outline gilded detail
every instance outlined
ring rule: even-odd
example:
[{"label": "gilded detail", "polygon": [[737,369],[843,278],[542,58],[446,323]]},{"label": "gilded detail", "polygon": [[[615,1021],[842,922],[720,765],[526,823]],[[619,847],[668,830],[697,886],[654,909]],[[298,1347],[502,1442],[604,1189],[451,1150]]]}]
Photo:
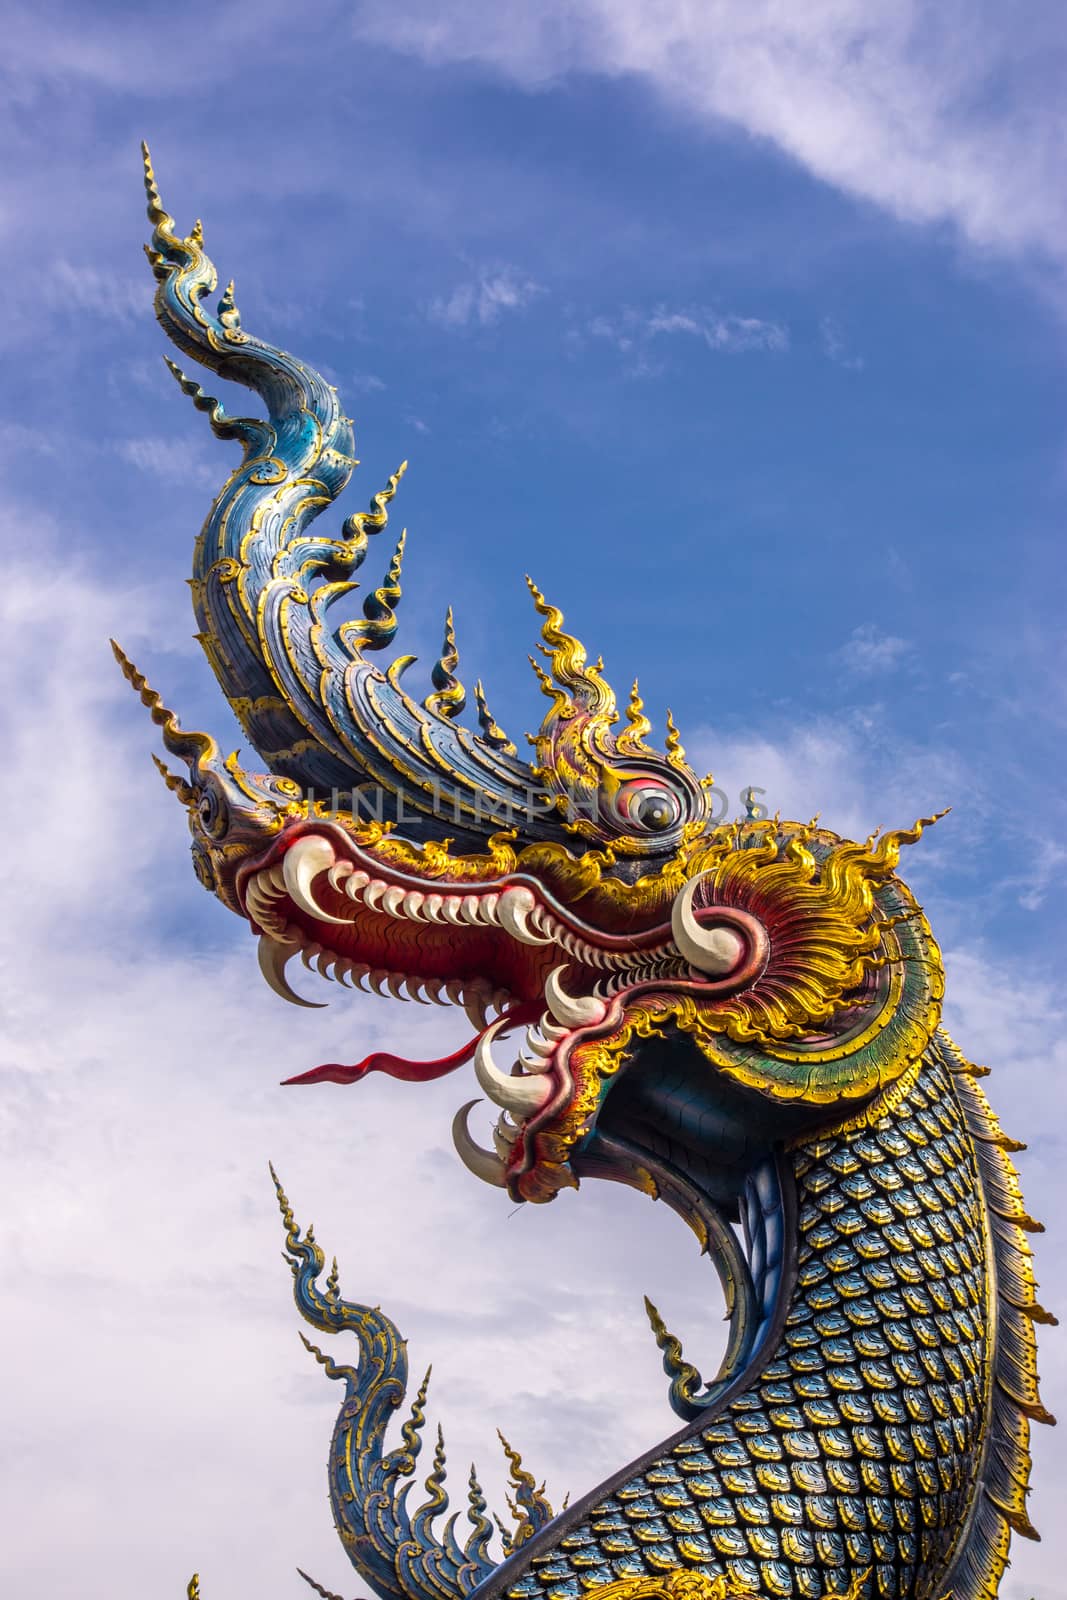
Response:
[{"label": "gilded detail", "polygon": [[469,1130],[472,1097],[456,1112],[452,1136],[463,1164],[511,1202],[545,1203],[594,1179],[623,1183],[669,1205],[692,1232],[723,1287],[729,1330],[719,1371],[705,1380],[651,1302],[646,1307],[681,1430],[664,1420],[663,1439],[557,1513],[504,1436],[510,1523],[493,1518],[473,1468],[463,1490],[463,1528],[450,1507],[441,1431],[417,1492],[429,1374],[409,1403],[406,1342],[385,1312],[342,1297],[338,1274],[277,1186],[298,1313],[338,1351],[306,1343],[342,1395],[328,1462],[333,1521],[353,1568],[383,1600],[995,1600],[1013,1536],[1037,1537],[1027,1514],[1030,1425],[1050,1421],[1037,1387],[1035,1324],[1055,1321],[1037,1302],[1029,1216],[1010,1155],[1022,1147],[1000,1129],[972,1065],[941,1028],[944,967],[932,930],[897,868],[937,816],[854,843],[818,825],[757,814],[716,826],[669,711],[661,748],[635,679],[623,706],[558,609],[530,582],[541,631],[534,671],[549,704],[527,761],[492,713],[480,679],[468,710],[453,609],[421,698],[408,654],[377,663],[402,629],[404,531],[356,608],[357,575],[387,524],[405,467],[335,532],[318,533],[357,466],[353,424],[321,374],[242,327],[232,283],[221,292],[199,222],[184,236],[165,209],[144,152],[157,319],[181,355],[253,391],[264,416],[237,419],[171,362],[177,384],[219,438],[240,441],[244,459],[223,483],[194,546],[192,592],[199,642],[263,770],[224,755],[210,734],[188,731],[117,645],[116,657],[178,767],[156,764],[187,815],[197,879],[255,932],[262,976],[281,1000],[313,1006],[288,977],[294,961],[335,986],[464,1009],[472,1036],[449,1056],[414,1062],[381,1050],[361,1061],[314,1066],[292,1081],[356,1083],[375,1070],[415,1083],[468,1068],[497,1120],[486,1145]]}]

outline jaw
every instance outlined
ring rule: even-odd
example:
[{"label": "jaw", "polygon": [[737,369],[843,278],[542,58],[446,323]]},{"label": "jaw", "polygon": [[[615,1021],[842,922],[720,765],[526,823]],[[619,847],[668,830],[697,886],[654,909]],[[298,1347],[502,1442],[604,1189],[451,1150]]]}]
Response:
[{"label": "jaw", "polygon": [[[611,876],[607,857],[575,856],[558,845],[513,850],[509,837],[496,835],[483,855],[453,855],[446,842],[412,844],[385,831],[300,819],[282,829],[267,849],[235,870],[234,895],[259,938],[263,974],[283,997],[308,1005],[287,984],[285,965],[296,955],[324,977],[395,997],[464,1007],[476,1033],[468,1045],[436,1063],[410,1063],[381,1053],[349,1068],[318,1068],[299,1079],[351,1082],[373,1068],[414,1080],[436,1077],[472,1060],[479,1087],[499,1113],[491,1150],[481,1148],[467,1131],[468,1102],[452,1124],[457,1150],[470,1171],[521,1201],[545,1202],[587,1178],[626,1184],[668,1204],[694,1233],[718,1273],[731,1329],[718,1371],[705,1382],[650,1306],[675,1410],[688,1421],[710,1415],[773,1349],[793,1282],[793,1192],[787,1144],[840,1117],[842,1104],[867,1099],[869,1074],[853,1089],[832,1079],[821,1095],[807,1062],[835,1056],[884,1012],[892,1021],[896,980],[885,960],[847,967],[823,1014],[811,1004],[795,943],[821,939],[856,851],[864,869],[875,858],[846,843],[816,892],[809,889],[812,864],[791,841],[757,838],[758,851],[716,839],[704,848],[729,852],[728,869],[767,879],[692,911],[702,872],[678,858],[634,881]],[[771,1020],[795,998],[799,1022],[784,1025],[780,1049],[761,1029],[760,1005]],[[720,951],[711,940],[686,946],[710,927],[726,929],[733,965],[693,964]],[[893,949],[913,912],[890,898],[881,913]],[[751,1070],[753,1036],[769,1041],[762,1070]],[[833,1036],[803,1023],[808,1013],[833,1023]],[[865,950],[879,935],[859,925],[854,941]],[[820,892],[830,909],[810,902]]]},{"label": "jaw", "polygon": [[[504,835],[494,837],[485,855],[453,855],[445,842],[414,845],[379,827],[356,830],[329,823],[300,821],[280,831],[266,849],[243,861],[233,873],[232,894],[259,939],[260,966],[267,981],[282,998],[300,1005],[321,1004],[301,997],[290,985],[285,969],[297,956],[321,977],[393,998],[462,1007],[481,1036],[502,1019],[531,1026],[518,1074],[535,1073],[543,1079],[537,1096],[518,1096],[526,1112],[547,1098],[550,1083],[563,1077],[551,1047],[577,1025],[603,1016],[606,1002],[593,993],[611,994],[676,955],[672,945],[667,890],[601,880],[599,864],[556,847],[515,852]],[[516,1110],[514,1093],[499,1098],[490,1082],[487,1090],[503,1109]],[[575,1001],[564,991],[557,975],[565,969]],[[487,1052],[483,1077],[493,1078]]]},{"label": "jaw", "polygon": [[669,908],[678,884],[667,868],[633,884],[605,877],[596,861],[545,848],[515,852],[502,835],[490,840],[487,855],[453,855],[444,843],[413,845],[378,828],[356,833],[334,823],[297,821],[282,831],[265,851],[241,864],[234,875],[234,893],[259,939],[260,968],[271,987],[291,1003],[310,1005],[290,986],[285,967],[296,957],[324,978],[395,998],[463,1007],[477,1034],[468,1047],[439,1062],[419,1066],[380,1054],[350,1068],[319,1068],[297,1080],[353,1081],[373,1066],[405,1077],[436,1076],[472,1058],[479,1085],[500,1112],[492,1151],[481,1150],[466,1131],[465,1109],[453,1128],[460,1155],[476,1174],[510,1191],[515,1200],[545,1201],[579,1180],[569,1157],[592,1123],[604,1074],[597,1064],[636,1028],[647,1034],[646,1015],[678,1003],[720,998],[744,981],[744,973],[713,981],[692,970],[674,942]]},{"label": "jaw", "polygon": [[[544,996],[549,973],[563,963],[573,966],[584,993],[598,982],[659,958],[671,945],[669,920],[652,904],[641,925],[613,928],[601,918],[591,921],[577,911],[564,890],[534,870],[505,842],[492,841],[486,856],[452,855],[445,845],[412,846],[377,829],[368,839],[336,825],[298,823],[281,833],[267,851],[240,865],[234,889],[243,912],[265,944],[278,946],[287,959],[301,953],[325,976],[408,998],[455,1005],[457,992],[471,990],[502,1008],[509,999],[530,1004]],[[273,956],[267,963],[270,973],[283,970]],[[579,886],[580,864],[570,857]]]},{"label": "jaw", "polygon": [[[352,1082],[372,1068],[415,1079],[439,1076],[472,1059],[479,1086],[500,1113],[491,1150],[480,1148],[467,1131],[465,1105],[452,1128],[466,1166],[519,1201],[544,1202],[588,1176],[626,1183],[667,1201],[693,1229],[719,1271],[733,1323],[726,1359],[710,1387],[670,1353],[677,1343],[657,1328],[678,1407],[705,1407],[758,1355],[785,1293],[785,1186],[778,1154],[788,1141],[838,1117],[845,1100],[859,1105],[878,1084],[877,1058],[854,1085],[811,1069],[824,1055],[832,1064],[863,1028],[875,1038],[900,1012],[889,958],[846,964],[821,995],[804,973],[805,940],[823,947],[839,921],[881,860],[863,847],[817,840],[831,866],[812,890],[815,857],[792,838],[759,837],[748,851],[735,838],[714,838],[703,847],[741,886],[694,911],[693,896],[711,873],[677,857],[632,882],[611,876],[609,857],[575,856],[560,845],[513,849],[508,835],[495,835],[483,855],[453,855],[446,841],[412,844],[385,830],[298,819],[281,829],[267,849],[236,867],[233,894],[260,939],[260,964],[269,983],[287,999],[309,1005],[289,987],[284,967],[296,955],[322,976],[395,997],[464,1007],[477,1033],[469,1045],[436,1063],[409,1063],[381,1053],[350,1068],[321,1068],[298,1079]],[[884,936],[899,956],[914,910],[897,908],[892,887],[879,924],[858,923],[851,937],[861,954]],[[803,1022],[836,1018],[833,1037]],[[752,1038],[771,1041],[753,1069]],[[724,935],[727,959],[706,932]]]}]

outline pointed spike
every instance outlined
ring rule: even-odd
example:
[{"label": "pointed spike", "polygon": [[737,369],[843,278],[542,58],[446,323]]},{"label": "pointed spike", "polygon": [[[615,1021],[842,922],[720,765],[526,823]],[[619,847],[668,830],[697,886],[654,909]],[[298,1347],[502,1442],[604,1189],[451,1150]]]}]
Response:
[{"label": "pointed spike", "polygon": [[649,748],[645,742],[646,736],[651,730],[651,723],[644,711],[644,704],[640,696],[638,680],[634,678],[626,709],[627,728],[617,737],[617,748],[627,753],[641,754],[649,753]]},{"label": "pointed spike", "polygon": [[503,1449],[508,1462],[509,1472],[509,1478],[513,1485],[527,1484],[533,1488],[533,1477],[523,1469],[521,1454],[511,1446],[501,1430],[497,1428],[497,1435]]},{"label": "pointed spike", "polygon": [[524,1468],[520,1453],[512,1447],[498,1427],[497,1433],[508,1461],[509,1469],[509,1480],[515,1491],[515,1497],[507,1496],[508,1505],[517,1524],[514,1542],[517,1545],[523,1542],[535,1531],[552,1519],[553,1513],[551,1505],[544,1496],[543,1487],[539,1490],[533,1476]]},{"label": "pointed spike", "polygon": [[232,418],[227,414],[223,405],[218,399],[206,393],[196,380],[187,376],[177,364],[168,357],[163,356],[164,363],[185,395],[191,399],[195,409],[206,414],[215,436],[227,440],[236,438],[247,444],[259,442],[266,424],[249,418]]},{"label": "pointed spike", "polygon": [[421,1447],[420,1433],[425,1423],[425,1407],[432,1370],[432,1364],[427,1369],[412,1406],[409,1418],[402,1427],[401,1433],[411,1457],[410,1471],[414,1471],[414,1463]]},{"label": "pointed spike", "polygon": [[674,722],[670,708],[666,714],[666,724],[667,730],[665,742],[668,760],[674,765],[683,767],[686,763],[686,753],[677,727]]},{"label": "pointed spike", "polygon": [[684,1359],[681,1343],[666,1327],[658,1310],[647,1294],[644,1298],[644,1304],[657,1345],[662,1353],[664,1371],[671,1379],[669,1397],[673,1408],[688,1419],[693,1413],[689,1408],[698,1401],[698,1397],[705,1386],[699,1370]]},{"label": "pointed spike", "polygon": [[558,700],[567,698],[554,686],[551,679],[533,655],[529,655],[528,659],[542,690],[549,698]]},{"label": "pointed spike", "polygon": [[543,617],[542,632],[543,646],[552,663],[552,675],[555,683],[589,715],[614,721],[616,714],[615,698],[610,686],[601,678],[602,660],[588,665],[586,649],[577,638],[563,631],[563,612],[546,601],[542,592],[527,574],[526,580],[538,612]]},{"label": "pointed spike", "polygon": [[483,1560],[487,1557],[489,1541],[493,1531],[492,1524],[486,1516],[487,1502],[478,1478],[476,1466],[472,1462],[468,1484],[468,1520],[472,1527],[472,1532],[464,1547],[464,1554],[468,1559]]},{"label": "pointed spike", "polygon": [[142,703],[150,712],[152,720],[161,730],[164,746],[173,754],[183,759],[192,772],[198,767],[216,762],[219,753],[216,741],[206,733],[182,730],[176,714],[164,704],[160,695],[151,688],[144,676],[113,638],[109,644],[124,676],[138,694]]},{"label": "pointed spike", "polygon": [[489,709],[481,679],[476,682],[474,692],[479,724],[481,732],[481,738],[492,747],[513,755],[517,753],[516,745],[496,722]]},{"label": "pointed spike", "polygon": [[367,552],[370,535],[378,534],[388,525],[388,507],[408,466],[406,459],[389,478],[386,488],[373,495],[368,512],[358,513],[346,518],[342,531],[342,537],[348,549],[343,564],[354,571],[362,564]]},{"label": "pointed spike", "polygon": [[362,650],[378,650],[384,648],[394,636],[397,626],[396,610],[401,598],[401,577],[406,538],[406,529],[401,532],[383,584],[366,597],[363,604],[364,620],[347,624],[341,630],[342,636],[349,649],[356,655]]},{"label": "pointed spike", "polygon": [[444,1486],[447,1473],[443,1431],[439,1424],[437,1431],[437,1439],[431,1468],[424,1483],[428,1499],[416,1511],[412,1520],[412,1531],[415,1539],[421,1541],[429,1525],[440,1511],[447,1509],[450,1498]]},{"label": "pointed spike", "polygon": [[234,291],[234,282],[231,278],[218,302],[217,312],[219,320],[226,329],[235,332],[240,330],[241,322],[240,314],[235,304]]},{"label": "pointed spike", "polygon": [[427,1369],[417,1394],[411,1405],[409,1416],[401,1428],[401,1445],[386,1457],[382,1465],[383,1475],[388,1478],[413,1476],[422,1445],[421,1431],[425,1423],[425,1405],[432,1370],[432,1366]]},{"label": "pointed spike", "polygon": [[272,1162],[268,1162],[268,1167],[275,1189],[279,1207],[289,1240],[295,1243],[299,1236],[299,1227],[295,1220],[294,1214],[287,1196]]},{"label": "pointed spike", "polygon": [[197,802],[197,791],[177,775],[171,772],[164,762],[153,752],[151,758],[169,790],[177,795],[180,801],[187,807],[195,806]]},{"label": "pointed spike", "polygon": [[299,1567],[296,1567],[298,1574],[315,1592],[323,1600],[343,1600],[340,1596],[322,1586]]},{"label": "pointed spike", "polygon": [[167,233],[173,229],[174,219],[167,213],[162,204],[147,143],[142,140],[141,147],[144,171],[144,183],[148,206],[148,217],[157,231]]},{"label": "pointed spike", "polygon": [[442,652],[432,671],[433,692],[423,702],[425,709],[433,715],[450,720],[459,715],[466,703],[466,690],[456,674],[459,661],[452,607],[448,606],[446,614]]},{"label": "pointed spike", "polygon": [[351,1383],[354,1388],[358,1380],[357,1369],[349,1365],[337,1363],[304,1335],[301,1331],[298,1336],[305,1347],[323,1369],[330,1379],[339,1380]]}]

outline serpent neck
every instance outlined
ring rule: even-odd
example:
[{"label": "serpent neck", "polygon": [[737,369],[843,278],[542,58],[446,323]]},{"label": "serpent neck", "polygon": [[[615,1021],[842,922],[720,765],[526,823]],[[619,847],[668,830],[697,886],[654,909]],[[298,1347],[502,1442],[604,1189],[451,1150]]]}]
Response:
[{"label": "serpent neck", "polygon": [[796,1268],[777,1339],[770,1340],[766,1358],[725,1397],[720,1409],[665,1441],[542,1531],[488,1580],[481,1593],[519,1600],[563,1600],[617,1579],[692,1566],[765,1596],[825,1596],[866,1578],[859,1592],[889,1600],[930,1600],[971,1529],[989,1407],[993,1340],[990,1244],[978,1155],[944,1043],[936,1042],[875,1118],[803,1144],[789,1153],[796,1190]]}]

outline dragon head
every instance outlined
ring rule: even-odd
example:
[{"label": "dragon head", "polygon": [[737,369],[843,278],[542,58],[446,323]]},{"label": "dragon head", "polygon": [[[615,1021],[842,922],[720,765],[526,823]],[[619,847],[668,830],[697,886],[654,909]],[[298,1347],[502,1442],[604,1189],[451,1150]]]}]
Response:
[{"label": "dragon head", "polygon": [[372,537],[384,530],[402,471],[333,537],[308,531],[356,466],[351,425],[333,388],[303,363],[243,331],[230,285],[210,310],[216,279],[198,224],[183,238],[163,208],[145,152],[157,317],[179,350],[262,397],[266,418],[235,418],[170,362],[175,378],[220,437],[240,441],[244,456],[215,500],[196,545],[192,588],[200,638],[222,688],[267,771],[250,775],[206,734],[187,733],[120,650],[120,662],[186,773],[163,775],[188,809],[197,877],[258,934],[261,971],[278,994],[304,1005],[285,977],[293,956],[353,988],[466,1007],[477,1036],[450,1058],[420,1065],[381,1053],[354,1067],[324,1066],[303,1077],[349,1081],[376,1067],[413,1080],[438,1075],[472,1059],[479,1087],[499,1112],[491,1150],[472,1139],[464,1105],[453,1127],[466,1166],[517,1200],[544,1201],[590,1174],[632,1183],[670,1200],[759,1301],[761,1274],[733,1261],[729,1223],[739,1217],[758,1233],[776,1148],[862,1113],[918,1060],[940,1018],[941,959],[921,911],[896,873],[901,846],[917,840],[926,823],[854,844],[817,825],[750,814],[735,823],[716,824],[669,715],[664,748],[655,749],[636,683],[622,714],[604,674],[532,582],[545,665],[534,664],[549,706],[527,762],[492,717],[479,682],[474,729],[467,727],[451,611],[429,694],[419,702],[401,680],[413,657],[373,663],[396,632],[404,537],[357,620],[340,620]]}]

